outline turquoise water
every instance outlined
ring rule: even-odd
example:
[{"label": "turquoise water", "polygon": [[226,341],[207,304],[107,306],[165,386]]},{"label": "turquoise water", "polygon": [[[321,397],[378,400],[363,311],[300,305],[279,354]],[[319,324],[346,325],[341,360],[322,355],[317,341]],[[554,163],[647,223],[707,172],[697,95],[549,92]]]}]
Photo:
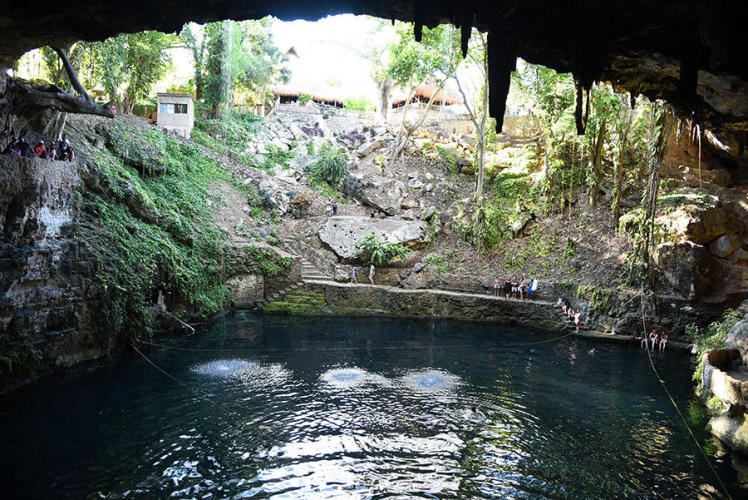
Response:
[{"label": "turquoise water", "polygon": [[[171,380],[133,352],[100,368],[38,383],[0,398],[0,498],[565,498],[692,498],[719,488],[638,347],[594,343],[523,328],[466,322],[367,318],[307,318],[235,314],[200,329],[196,336],[160,339],[165,346],[142,350],[154,363],[179,381]],[[655,356],[656,365],[686,416],[694,413],[688,356],[670,352]],[[734,498],[746,497],[728,463],[711,458]],[[710,445],[699,418],[694,416],[698,440]]]}]

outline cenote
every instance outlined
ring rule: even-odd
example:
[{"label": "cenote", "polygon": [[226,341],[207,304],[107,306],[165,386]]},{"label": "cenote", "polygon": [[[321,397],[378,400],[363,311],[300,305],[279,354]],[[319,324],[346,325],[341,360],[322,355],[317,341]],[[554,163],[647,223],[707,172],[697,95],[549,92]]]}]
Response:
[{"label": "cenote", "polygon": [[[633,346],[602,344],[519,327],[454,321],[259,316],[237,313],[209,324],[192,337],[171,337],[142,351],[154,364],[180,382],[171,379],[134,352],[102,367],[35,384],[3,397],[0,418],[0,440],[6,444],[0,458],[0,493],[5,498],[157,498],[387,498],[685,498],[719,490],[719,486],[652,372],[646,355]],[[697,405],[691,393],[689,358],[676,352],[655,355],[654,362],[678,404],[691,419]],[[730,465],[711,458],[735,499],[744,494]],[[697,438],[710,449],[701,422],[693,421]]]}]

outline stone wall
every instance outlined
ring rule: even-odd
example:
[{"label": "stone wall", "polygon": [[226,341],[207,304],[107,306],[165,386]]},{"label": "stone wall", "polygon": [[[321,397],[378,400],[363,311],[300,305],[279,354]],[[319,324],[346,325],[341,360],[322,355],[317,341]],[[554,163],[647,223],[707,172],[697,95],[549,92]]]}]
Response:
[{"label": "stone wall", "polygon": [[558,313],[550,303],[536,302],[522,302],[495,298],[489,295],[476,295],[437,290],[410,290],[367,285],[356,285],[328,282],[314,282],[287,294],[283,300],[270,303],[263,308],[265,312],[297,314],[336,314],[381,315],[455,318],[527,325],[559,330],[564,328],[565,324]]},{"label": "stone wall", "polygon": [[87,283],[90,277],[93,259],[75,240],[77,217],[75,189],[79,181],[77,163],[54,162],[40,159],[0,156],[0,352],[6,360],[0,364],[0,372],[3,378],[0,391],[55,368],[98,357],[112,349],[112,339],[93,335],[91,315],[86,299]]}]

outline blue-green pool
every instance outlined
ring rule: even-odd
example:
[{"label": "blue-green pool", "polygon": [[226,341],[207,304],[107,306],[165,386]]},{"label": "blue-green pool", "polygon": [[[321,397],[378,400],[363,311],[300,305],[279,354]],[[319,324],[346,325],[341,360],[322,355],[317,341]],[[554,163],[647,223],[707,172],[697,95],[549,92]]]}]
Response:
[{"label": "blue-green pool", "polygon": [[[134,352],[101,367],[41,382],[0,398],[0,498],[567,498],[695,498],[701,493],[718,495],[719,486],[653,374],[646,355],[635,346],[593,343],[520,327],[454,321],[260,316],[237,313],[209,324],[192,337],[159,339],[166,347],[145,347],[142,352],[177,381],[165,376]],[[692,392],[690,359],[682,353],[656,354],[654,363],[708,452],[713,450]],[[727,460],[710,457],[734,498],[746,496]]]}]

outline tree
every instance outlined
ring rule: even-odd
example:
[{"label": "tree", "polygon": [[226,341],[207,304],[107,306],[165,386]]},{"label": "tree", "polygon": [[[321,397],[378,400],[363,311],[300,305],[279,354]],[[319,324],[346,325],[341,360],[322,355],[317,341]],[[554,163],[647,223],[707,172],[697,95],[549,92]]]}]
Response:
[{"label": "tree", "polygon": [[235,33],[234,39],[238,42],[232,50],[232,60],[235,88],[239,91],[243,90],[254,95],[255,100],[259,100],[261,108],[260,114],[265,115],[265,106],[269,87],[278,82],[287,83],[290,78],[290,72],[286,66],[288,58],[274,43],[269,30],[274,18],[267,17],[257,21],[247,21],[236,24],[239,29]]},{"label": "tree", "polygon": [[624,172],[624,165],[627,140],[631,127],[634,111],[629,94],[619,94],[619,99],[621,103],[619,117],[617,121],[617,131],[619,144],[617,150],[618,151],[615,169],[615,183],[612,209],[616,227],[620,216],[620,208],[623,190]]},{"label": "tree", "polygon": [[[407,144],[413,134],[424,122],[434,101],[441,91],[446,81],[452,55],[451,45],[452,41],[448,34],[449,28],[444,24],[431,29],[423,27],[421,42],[416,42],[413,31],[413,25],[409,23],[399,23],[396,27],[396,38],[389,47],[389,61],[386,68],[386,74],[398,85],[407,90],[400,131],[388,164],[393,165]],[[412,123],[407,123],[407,114],[418,87],[433,80],[436,89],[430,98],[422,115]]]},{"label": "tree", "polygon": [[170,56],[164,51],[176,41],[174,36],[155,31],[147,31],[139,33],[122,34],[101,42],[94,42],[87,44],[90,54],[85,60],[92,83],[100,82],[109,96],[111,101],[118,104],[123,112],[130,113],[138,100],[148,96],[156,82],[162,78],[170,65]]},{"label": "tree", "polygon": [[[488,118],[489,83],[488,76],[487,41],[486,35],[476,30],[472,30],[470,40],[477,41],[472,44],[468,41],[460,40],[461,44],[457,44],[456,31],[453,27],[451,37],[452,58],[450,56],[448,75],[457,83],[458,89],[463,98],[464,103],[475,130],[477,149],[476,209],[474,233],[476,244],[481,245],[483,240],[481,235],[485,209],[485,201],[483,193],[484,181],[484,159]],[[480,88],[476,102],[471,103],[464,88],[463,78],[458,75],[458,68],[463,61],[460,55],[461,46],[467,46],[464,62],[471,63],[479,68],[480,78]]]},{"label": "tree", "polygon": [[213,116],[217,118],[229,110],[233,80],[231,58],[233,31],[232,21],[227,20],[221,22],[206,24],[205,29],[205,34],[207,41],[205,101],[212,106]]},{"label": "tree", "polygon": [[204,96],[205,76],[204,75],[206,54],[207,50],[205,33],[203,29],[196,25],[188,23],[183,28],[179,35],[186,48],[191,51],[193,58],[195,95],[196,99],[202,99]]}]

